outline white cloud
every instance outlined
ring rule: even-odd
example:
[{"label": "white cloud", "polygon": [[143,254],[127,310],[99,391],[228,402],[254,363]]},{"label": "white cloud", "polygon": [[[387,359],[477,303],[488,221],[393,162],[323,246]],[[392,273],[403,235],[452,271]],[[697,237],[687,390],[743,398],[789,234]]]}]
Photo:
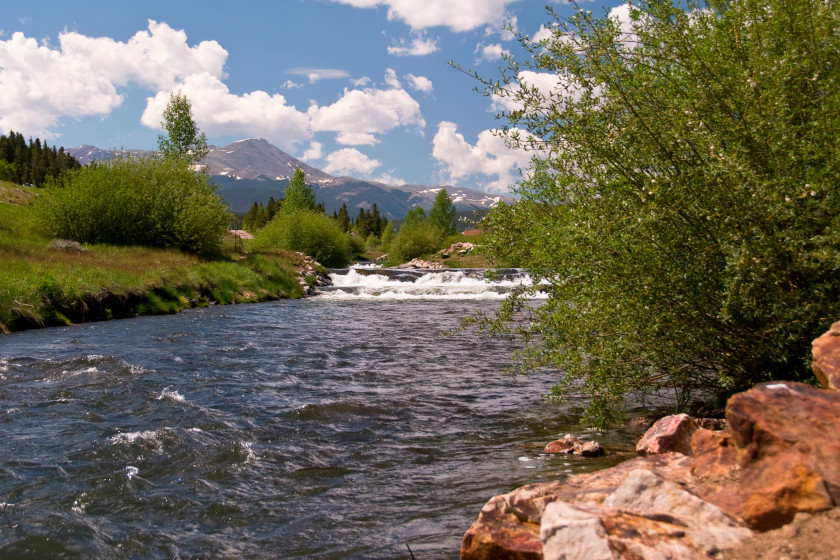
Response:
[{"label": "white cloud", "polygon": [[485,36],[487,37],[498,34],[503,41],[508,41],[513,40],[516,36],[518,21],[517,17],[512,14],[506,14],[504,17],[490,23],[486,28],[484,32]]},{"label": "white cloud", "polygon": [[301,157],[302,160],[307,161],[311,161],[320,160],[323,156],[322,144],[320,142],[312,141],[310,144],[309,148],[305,151]]},{"label": "white cloud", "polygon": [[386,172],[371,180],[380,182],[390,186],[401,186],[406,184],[406,181],[403,180],[392,175],[391,172]]},{"label": "white cloud", "polygon": [[326,172],[333,175],[349,175],[353,173],[358,173],[367,176],[371,174],[380,164],[379,160],[372,159],[354,148],[344,148],[326,155],[327,165],[322,169]]},{"label": "white cloud", "polygon": [[387,47],[388,54],[399,56],[424,56],[436,52],[438,48],[437,42],[432,39],[426,39],[420,36],[415,36],[409,44],[404,38],[401,38],[398,44]]},{"label": "white cloud", "polygon": [[519,0],[425,0],[421,1],[413,0],[332,0],[360,8],[372,8],[385,5],[388,9],[387,16],[390,21],[402,20],[414,29],[423,29],[436,26],[448,27],[457,32],[468,31],[478,27],[496,22],[504,18],[507,6]]},{"label": "white cloud", "polygon": [[397,76],[396,71],[391,68],[387,68],[385,76],[385,82],[389,87],[397,89],[401,89],[401,84]]},{"label": "white cloud", "polygon": [[509,51],[503,48],[501,44],[491,44],[487,45],[479,44],[476,48],[475,52],[477,56],[477,62],[482,62],[486,61],[490,62],[502,59],[505,54],[509,54]]},{"label": "white cloud", "polygon": [[353,80],[351,80],[351,84],[357,87],[365,87],[371,84],[372,82],[371,78],[370,78],[366,76]]},{"label": "white cloud", "polygon": [[281,89],[295,89],[300,88],[305,86],[302,84],[297,83],[291,80],[287,80],[281,85]]},{"label": "white cloud", "polygon": [[296,67],[288,70],[289,74],[304,76],[313,84],[323,79],[340,79],[349,77],[349,73],[346,71],[338,69],[316,68],[308,68]]},{"label": "white cloud", "polygon": [[534,43],[539,43],[544,40],[549,39],[553,37],[554,33],[553,29],[543,25],[539,27],[541,28],[529,39]]},{"label": "white cloud", "polygon": [[433,90],[433,84],[431,80],[424,76],[416,76],[410,73],[405,75],[405,77],[408,81],[411,87],[416,91],[420,91],[426,93],[431,93]]},{"label": "white cloud", "polygon": [[77,117],[108,114],[122,103],[123,97],[116,89],[132,82],[154,90],[171,89],[190,74],[204,73],[221,78],[228,53],[216,41],[205,41],[193,47],[187,45],[185,32],[172,29],[166,24],[148,20],[149,31],[140,31],[126,42],[119,42],[106,37],[90,38],[71,31],[59,34],[59,47],[53,48],[17,32],[8,40],[0,42],[0,129],[12,129],[45,138],[58,136],[56,130],[62,117]]},{"label": "white cloud", "polygon": [[494,179],[481,185],[486,192],[501,193],[510,192],[511,188],[519,179],[518,170],[527,168],[533,154],[520,150],[514,150],[508,147],[497,131],[485,130],[479,134],[475,145],[470,145],[461,134],[457,132],[457,124],[443,120],[438,126],[438,130],[433,141],[433,156],[441,166],[449,182],[454,183],[463,178],[476,175]]},{"label": "white cloud", "polygon": [[[308,115],[287,104],[284,96],[278,94],[270,95],[263,91],[256,91],[238,96],[230,93],[226,85],[217,78],[208,74],[197,74],[188,77],[179,88],[191,103],[196,124],[209,136],[239,135],[263,137],[288,150],[293,148],[296,143],[308,140],[313,136]],[[141,123],[150,128],[159,128],[162,113],[169,100],[170,92],[158,92],[155,96],[147,99],[147,105],[141,118]]]},{"label": "white cloud", "polygon": [[371,145],[377,143],[376,134],[381,134],[400,126],[415,126],[422,129],[426,124],[421,115],[419,104],[403,89],[380,90],[376,89],[352,90],[345,89],[342,97],[332,105],[320,107],[312,106],[307,110],[314,131],[332,131],[338,133],[337,139],[340,143],[348,145]]}]

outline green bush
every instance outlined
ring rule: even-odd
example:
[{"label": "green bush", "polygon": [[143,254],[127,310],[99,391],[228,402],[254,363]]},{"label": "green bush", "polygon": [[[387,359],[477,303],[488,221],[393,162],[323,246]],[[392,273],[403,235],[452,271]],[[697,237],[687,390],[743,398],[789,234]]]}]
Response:
[{"label": "green bush", "polygon": [[83,243],[104,243],[116,245],[136,245],[165,248],[176,248],[195,253],[209,253],[218,249],[230,223],[230,215],[224,203],[215,193],[206,175],[194,172],[182,161],[150,158],[137,160],[119,159],[71,172],[60,182],[52,185],[36,202],[36,209],[44,229],[52,237],[71,239]]},{"label": "green bush", "polygon": [[396,235],[387,247],[388,256],[386,264],[393,265],[409,261],[422,255],[438,251],[442,237],[442,231],[433,226],[424,219],[414,219],[405,222]]},{"label": "green bush", "polygon": [[257,233],[251,247],[257,250],[284,249],[298,251],[311,256],[326,267],[343,267],[348,265],[354,254],[347,234],[342,232],[336,221],[317,211],[298,209],[282,211]]},{"label": "green bush", "polygon": [[[722,396],[768,379],[813,379],[809,363],[811,341],[840,316],[840,202],[837,179],[840,174],[840,11],[833,3],[772,0],[687,2],[652,0],[628,6],[632,35],[616,21],[581,11],[567,21],[557,17],[547,27],[553,35],[538,45],[521,37],[533,60],[511,64],[504,81],[484,81],[488,92],[509,101],[512,141],[523,149],[539,150],[530,175],[517,189],[521,202],[495,210],[484,224],[497,256],[531,267],[537,279],[545,279],[550,299],[517,329],[530,343],[523,355],[525,368],[556,367],[566,372],[557,394],[580,390],[592,397],[588,418],[599,423],[621,408],[627,395],[669,391],[678,407],[687,408],[696,394],[711,391]],[[557,86],[549,96],[532,86],[534,73],[559,77]],[[490,328],[515,328],[514,304]]]}]

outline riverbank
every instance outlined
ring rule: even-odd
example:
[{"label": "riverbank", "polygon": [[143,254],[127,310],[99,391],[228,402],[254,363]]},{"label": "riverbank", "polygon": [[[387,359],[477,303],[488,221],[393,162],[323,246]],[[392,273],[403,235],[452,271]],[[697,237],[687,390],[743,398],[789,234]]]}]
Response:
[{"label": "riverbank", "polygon": [[840,528],[840,466],[840,327],[840,322],[813,342],[813,371],[823,388],[796,382],[766,382],[729,398],[726,409],[726,427],[708,429],[685,414],[663,418],[648,431],[635,448],[640,456],[607,469],[549,482],[528,485],[490,499],[463,538],[461,560],[545,559],[550,560],[604,560],[669,558],[673,560],[787,558],[838,558],[833,536]]},{"label": "riverbank", "polygon": [[49,239],[40,234],[29,204],[37,194],[37,190],[4,182],[0,186],[0,333],[47,326],[54,326],[141,315],[176,313],[184,309],[211,305],[266,301],[300,297],[305,293],[306,277],[311,275],[311,263],[297,253],[282,251],[265,254],[244,254],[233,237],[225,242],[220,253],[212,258],[202,258],[176,250],[165,250],[141,247],[84,246],[71,242]]}]

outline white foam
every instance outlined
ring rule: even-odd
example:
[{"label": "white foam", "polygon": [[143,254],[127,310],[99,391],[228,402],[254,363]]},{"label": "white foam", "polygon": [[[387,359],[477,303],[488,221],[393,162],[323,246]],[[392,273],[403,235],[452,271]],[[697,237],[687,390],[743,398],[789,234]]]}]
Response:
[{"label": "white foam", "polygon": [[171,390],[167,386],[160,394],[156,399],[159,400],[168,399],[177,402],[182,403],[186,402],[186,398],[176,390]]},{"label": "white foam", "polygon": [[[480,277],[476,277],[459,270],[426,273],[413,281],[402,281],[397,277],[380,274],[360,274],[357,269],[351,269],[345,274],[332,274],[333,289],[321,292],[321,297],[327,299],[350,300],[383,300],[387,301],[432,299],[433,300],[503,300],[510,291],[522,288],[527,289],[534,284],[528,275],[509,280],[490,280]],[[545,299],[545,295],[539,292],[531,296],[534,299]]]},{"label": "white foam", "polygon": [[126,475],[128,479],[129,480],[130,480],[139,473],[139,469],[133,466],[127,466],[125,469]]}]

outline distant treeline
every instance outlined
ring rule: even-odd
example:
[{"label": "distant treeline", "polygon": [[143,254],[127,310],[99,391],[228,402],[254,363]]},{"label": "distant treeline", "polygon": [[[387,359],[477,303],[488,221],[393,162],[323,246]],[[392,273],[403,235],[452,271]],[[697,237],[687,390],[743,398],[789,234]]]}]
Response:
[{"label": "distant treeline", "polygon": [[0,180],[5,180],[23,184],[32,184],[36,186],[43,186],[47,178],[55,178],[72,169],[77,169],[81,167],[80,163],[74,158],[65,152],[63,148],[48,147],[46,141],[42,144],[40,139],[26,141],[22,134],[10,131],[9,136],[0,135]]}]

